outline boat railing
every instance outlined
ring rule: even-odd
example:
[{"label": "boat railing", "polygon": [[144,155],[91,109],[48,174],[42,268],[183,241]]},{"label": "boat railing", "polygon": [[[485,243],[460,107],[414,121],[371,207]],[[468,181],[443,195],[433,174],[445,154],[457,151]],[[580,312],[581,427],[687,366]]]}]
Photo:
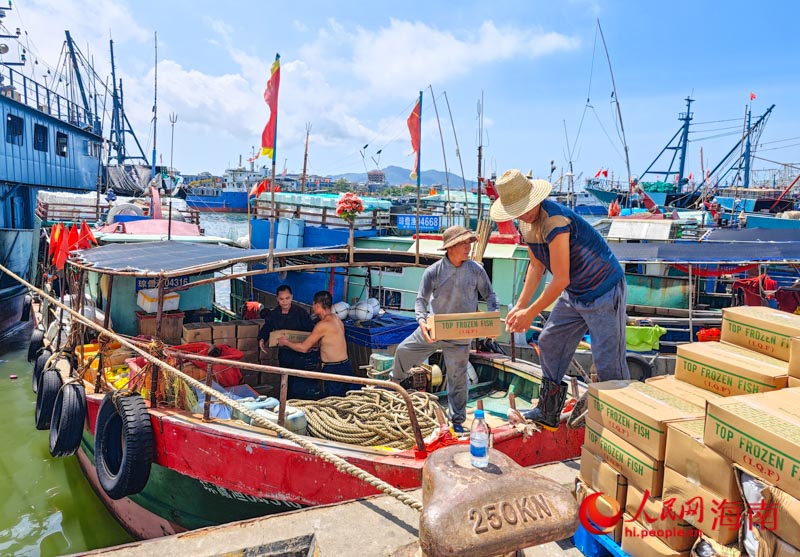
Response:
[{"label": "boat railing", "polygon": [[[37,217],[46,223],[65,222],[78,222],[82,221],[93,222],[98,222],[104,219],[109,207],[107,203],[103,201],[95,204],[78,204],[45,202],[38,199],[35,211]],[[200,212],[192,208],[181,209],[173,208],[173,210],[180,214],[185,222],[200,226]],[[145,204],[141,207],[145,217],[149,212],[149,207]]]},{"label": "boat railing", "polygon": [[67,99],[46,86],[8,66],[0,65],[0,94],[8,98],[56,118],[71,125],[97,133],[99,132],[99,122],[92,121],[92,116],[76,103]]},{"label": "boat railing", "polygon": [[[406,407],[416,446],[418,451],[425,451],[425,442],[414,407],[413,402],[408,392],[398,384],[382,380],[353,376],[347,376],[320,372],[308,371],[236,361],[234,365],[241,369],[263,373],[280,375],[280,384],[278,418],[278,425],[285,428],[288,393],[288,376],[317,380],[350,383],[387,389],[395,392],[402,398]],[[182,359],[200,361],[208,363],[205,384],[211,390],[214,374],[213,365],[223,365],[228,366],[232,365],[232,360],[205,356],[168,349],[164,351],[180,360],[176,367],[180,370]],[[205,396],[203,416],[204,421],[210,420],[210,413],[211,397]],[[158,384],[155,376],[160,371],[154,365],[152,371],[154,375],[152,384]],[[154,400],[151,395],[151,406]]]},{"label": "boat railing", "polygon": [[[261,220],[268,220],[274,216],[276,220],[282,218],[299,218],[304,220],[309,224],[325,226],[346,228],[350,226],[349,222],[336,214],[336,209],[329,207],[320,207],[291,204],[276,204],[274,211],[269,199],[257,199],[254,204],[254,217]],[[390,212],[376,209],[371,211],[366,211],[356,216],[353,225],[355,229],[388,229],[390,225]]]}]

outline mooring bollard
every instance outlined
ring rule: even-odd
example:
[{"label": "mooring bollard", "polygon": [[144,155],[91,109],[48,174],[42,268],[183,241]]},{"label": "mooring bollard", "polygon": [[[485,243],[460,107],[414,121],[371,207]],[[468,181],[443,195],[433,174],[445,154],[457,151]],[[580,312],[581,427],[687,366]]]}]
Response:
[{"label": "mooring bollard", "polygon": [[489,465],[483,469],[471,466],[469,449],[460,444],[437,450],[428,458],[423,471],[423,511],[420,518],[419,544],[422,555],[433,557],[460,555],[475,557],[487,557],[508,554],[520,549],[567,538],[576,531],[578,524],[578,504],[567,488],[519,465],[506,455],[496,450],[489,450]]}]

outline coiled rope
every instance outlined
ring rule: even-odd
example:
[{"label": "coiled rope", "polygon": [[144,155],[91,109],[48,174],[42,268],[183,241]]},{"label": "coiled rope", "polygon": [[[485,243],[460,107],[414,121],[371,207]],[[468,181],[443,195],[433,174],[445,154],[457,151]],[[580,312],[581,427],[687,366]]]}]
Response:
[{"label": "coiled rope", "polygon": [[[295,407],[303,409],[306,415],[309,433],[314,437],[364,446],[380,446],[401,449],[411,449],[416,445],[405,403],[401,397],[393,391],[372,388],[358,391],[349,391],[345,397],[328,397],[319,401],[299,400],[295,399],[287,402]],[[438,429],[438,422],[435,409],[438,405],[438,397],[430,393],[412,392],[410,395],[423,437]]]},{"label": "coiled rope", "polygon": [[334,465],[340,472],[346,473],[395,498],[404,504],[420,512],[424,506],[418,499],[357,467],[338,456],[322,449],[304,438],[268,420],[222,393],[211,388],[164,362],[159,360],[127,339],[102,327],[25,280],[0,263],[0,270],[68,313],[79,321],[100,333],[104,333],[140,355],[161,370],[179,377],[190,386],[199,390],[247,416],[260,427],[270,430],[301,447],[311,454]]}]

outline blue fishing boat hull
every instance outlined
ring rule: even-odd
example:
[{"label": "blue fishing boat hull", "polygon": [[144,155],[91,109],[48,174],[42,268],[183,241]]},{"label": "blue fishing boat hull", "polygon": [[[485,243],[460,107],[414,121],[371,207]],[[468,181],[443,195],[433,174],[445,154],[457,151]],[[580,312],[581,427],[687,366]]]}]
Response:
[{"label": "blue fishing boat hull", "polygon": [[187,193],[185,200],[188,207],[203,212],[225,212],[242,213],[247,212],[247,192],[241,191],[217,191],[218,195],[200,195],[193,193]]}]

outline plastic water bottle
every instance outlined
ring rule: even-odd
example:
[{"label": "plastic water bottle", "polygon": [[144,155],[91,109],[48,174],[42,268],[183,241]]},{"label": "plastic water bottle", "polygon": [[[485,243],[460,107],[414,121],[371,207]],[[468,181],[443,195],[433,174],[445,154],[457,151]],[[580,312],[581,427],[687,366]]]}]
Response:
[{"label": "plastic water bottle", "polygon": [[488,454],[489,435],[488,428],[484,419],[484,411],[480,409],[476,409],[470,431],[470,449],[471,463],[474,467],[481,468],[488,466],[489,459]]}]

